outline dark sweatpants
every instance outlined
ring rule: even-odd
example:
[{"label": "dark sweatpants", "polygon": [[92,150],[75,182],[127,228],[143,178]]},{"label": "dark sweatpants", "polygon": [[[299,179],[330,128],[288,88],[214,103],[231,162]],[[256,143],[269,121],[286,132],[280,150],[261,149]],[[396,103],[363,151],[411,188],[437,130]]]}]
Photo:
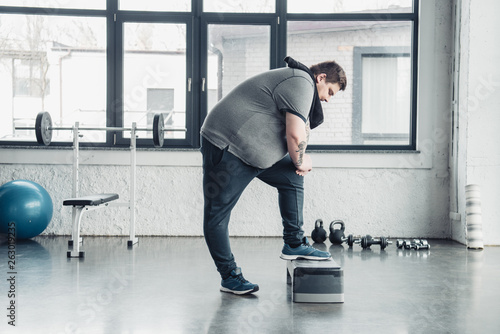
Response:
[{"label": "dark sweatpants", "polygon": [[296,168],[288,155],[268,169],[259,169],[246,164],[225,149],[221,150],[202,137],[203,172],[204,208],[204,236],[210,252],[218,270],[222,277],[227,276],[236,266],[230,246],[228,227],[231,212],[247,185],[256,177],[269,185],[277,188],[279,196],[279,205],[283,226],[283,234],[284,242],[290,245],[297,245],[303,242],[304,233],[302,229],[303,221],[304,178],[296,174]]}]

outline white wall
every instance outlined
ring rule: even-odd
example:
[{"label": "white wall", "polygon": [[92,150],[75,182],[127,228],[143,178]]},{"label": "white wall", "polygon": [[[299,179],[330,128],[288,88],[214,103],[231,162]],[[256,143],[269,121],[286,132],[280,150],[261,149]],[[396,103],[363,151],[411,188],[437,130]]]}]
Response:
[{"label": "white wall", "polygon": [[[306,179],[305,230],[309,235],[317,218],[321,218],[328,223],[336,218],[346,221],[346,233],[409,237],[450,238],[448,154],[449,134],[451,39],[451,1],[424,1],[421,7],[422,15],[420,39],[418,153],[384,153],[360,152],[314,153],[315,169]],[[137,189],[137,235],[201,235],[203,206],[201,179],[201,154],[196,152],[140,150],[138,154]],[[70,234],[70,209],[61,207],[62,200],[71,195],[71,150],[36,148],[26,149],[0,148],[0,184],[16,179],[29,179],[39,183],[49,191],[54,201],[54,218],[45,234]],[[248,188],[234,210],[230,227],[230,235],[255,236],[280,236],[282,231],[275,190],[256,180]],[[128,153],[124,151],[82,150],[81,193],[118,192],[123,199],[128,200]],[[102,235],[128,235],[128,211],[123,208],[108,208],[89,213],[84,219],[82,230],[83,234]]]},{"label": "white wall", "polygon": [[450,198],[453,206],[458,201],[458,212],[461,216],[460,220],[453,222],[452,229],[453,238],[466,244],[465,185],[470,184],[477,184],[481,186],[484,244],[489,245],[500,245],[500,208],[498,204],[500,184],[500,134],[499,130],[500,120],[500,69],[496,64],[500,58],[500,22],[497,15],[500,11],[500,2],[492,0],[457,0],[461,15],[459,79],[458,83],[459,101],[457,108],[456,135],[454,139],[454,146],[458,152],[457,157],[452,160],[452,167],[456,172],[458,180],[458,187],[452,189]]}]

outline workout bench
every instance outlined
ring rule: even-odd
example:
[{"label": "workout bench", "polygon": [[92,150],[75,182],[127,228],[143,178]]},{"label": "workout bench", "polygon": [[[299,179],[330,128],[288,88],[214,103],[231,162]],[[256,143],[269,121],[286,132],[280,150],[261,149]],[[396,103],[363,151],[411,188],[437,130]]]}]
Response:
[{"label": "workout bench", "polygon": [[118,194],[113,193],[97,194],[80,197],[79,192],[79,122],[75,122],[73,129],[73,183],[72,198],[63,201],[63,206],[72,206],[72,238],[68,242],[68,247],[72,248],[67,253],[67,258],[75,257],[84,258],[84,252],[80,250],[80,244],[84,241],[80,236],[80,229],[82,216],[84,212],[110,206],[116,207],[120,206],[128,207],[130,211],[130,236],[127,244],[130,248],[139,241],[135,236],[135,201],[136,167],[136,123],[132,124],[131,132],[130,157],[130,180],[129,187],[130,195],[129,202],[119,203],[110,203],[119,198]]},{"label": "workout bench", "polygon": [[111,193],[109,194],[99,194],[76,198],[68,199],[63,201],[64,206],[73,206],[72,233],[72,239],[68,241],[68,246],[72,246],[73,250],[67,252],[67,257],[84,257],[84,252],[80,250],[80,244],[83,240],[80,236],[80,228],[82,216],[85,211],[95,210],[104,206],[108,206],[108,202],[113,201],[119,198],[118,194]]}]

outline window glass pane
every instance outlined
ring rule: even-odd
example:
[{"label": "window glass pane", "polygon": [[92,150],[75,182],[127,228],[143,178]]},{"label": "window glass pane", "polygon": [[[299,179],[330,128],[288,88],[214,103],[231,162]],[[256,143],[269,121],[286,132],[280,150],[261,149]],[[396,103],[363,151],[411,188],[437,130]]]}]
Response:
[{"label": "window glass pane", "polygon": [[[0,18],[1,27],[0,32],[0,102],[0,138],[6,140],[35,140],[34,131],[22,130],[14,130],[15,126],[34,126],[36,116],[39,111],[48,111],[55,126],[73,126],[75,121],[79,121],[81,126],[106,126],[106,23],[104,18],[31,15],[12,15],[2,14]],[[53,131],[53,141],[72,141],[70,131]],[[104,135],[93,135],[92,141],[104,141]]]},{"label": "window glass pane", "polygon": [[307,1],[301,0],[288,0],[287,5],[287,9],[289,13],[358,13],[362,12],[371,13],[412,13],[412,0],[341,0],[334,1],[332,0],[311,0]]},{"label": "window glass pane", "polygon": [[203,7],[205,12],[224,12],[247,13],[275,13],[275,0],[255,0],[251,1],[245,0],[203,0]]},{"label": "window glass pane", "polygon": [[[124,127],[130,127],[132,122],[136,122],[139,128],[152,128],[155,113],[164,113],[166,127],[184,129],[186,125],[186,24],[152,23],[124,23],[124,89],[123,94],[124,100]],[[165,132],[165,139],[185,139],[185,132],[177,131]],[[138,136],[144,138],[152,138],[152,133],[138,132]],[[126,137],[131,133],[124,133]]]},{"label": "window glass pane", "polygon": [[340,92],[327,103],[322,103],[326,121],[311,132],[310,144],[325,145],[347,145],[376,144],[409,145],[409,135],[411,107],[410,103],[411,83],[411,60],[410,53],[412,26],[411,22],[351,21],[292,21],[288,23],[287,54],[308,66],[327,60],[336,60],[346,72],[348,82],[346,90]]},{"label": "window glass pane", "polygon": [[212,109],[213,105],[228,93],[238,84],[250,77],[270,69],[270,26],[248,25],[208,25],[208,71],[207,75],[208,103],[208,112]]},{"label": "window glass pane", "polygon": [[63,8],[84,9],[106,9],[106,0],[0,0],[0,6],[10,6],[33,7]]},{"label": "window glass pane", "polygon": [[155,11],[180,11],[184,12],[187,11],[191,11],[191,0],[162,1],[154,0],[143,0],[139,1],[135,0],[119,0],[119,8],[122,10],[132,10]]},{"label": "window glass pane", "polygon": [[[394,56],[388,52],[375,54],[365,53],[362,58],[361,87],[361,109],[362,113],[361,117],[362,143],[365,144],[371,143],[378,144],[382,141],[381,135],[392,136],[386,143],[393,141],[397,141],[398,137],[404,145],[408,143],[408,130],[410,119],[409,107],[410,107],[410,86],[410,56]],[[378,87],[376,90],[372,87]]]}]

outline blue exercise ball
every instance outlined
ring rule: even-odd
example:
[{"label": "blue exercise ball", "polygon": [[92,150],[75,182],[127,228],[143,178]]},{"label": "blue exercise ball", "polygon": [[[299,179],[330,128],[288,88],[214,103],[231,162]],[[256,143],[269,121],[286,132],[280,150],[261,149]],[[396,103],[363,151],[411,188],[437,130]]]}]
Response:
[{"label": "blue exercise ball", "polygon": [[13,232],[13,228],[15,228],[16,239],[26,239],[34,237],[43,232],[51,221],[53,213],[53,203],[51,198],[47,191],[40,185],[34,182],[25,180],[15,180],[5,184],[0,187],[0,233],[8,234]]}]

